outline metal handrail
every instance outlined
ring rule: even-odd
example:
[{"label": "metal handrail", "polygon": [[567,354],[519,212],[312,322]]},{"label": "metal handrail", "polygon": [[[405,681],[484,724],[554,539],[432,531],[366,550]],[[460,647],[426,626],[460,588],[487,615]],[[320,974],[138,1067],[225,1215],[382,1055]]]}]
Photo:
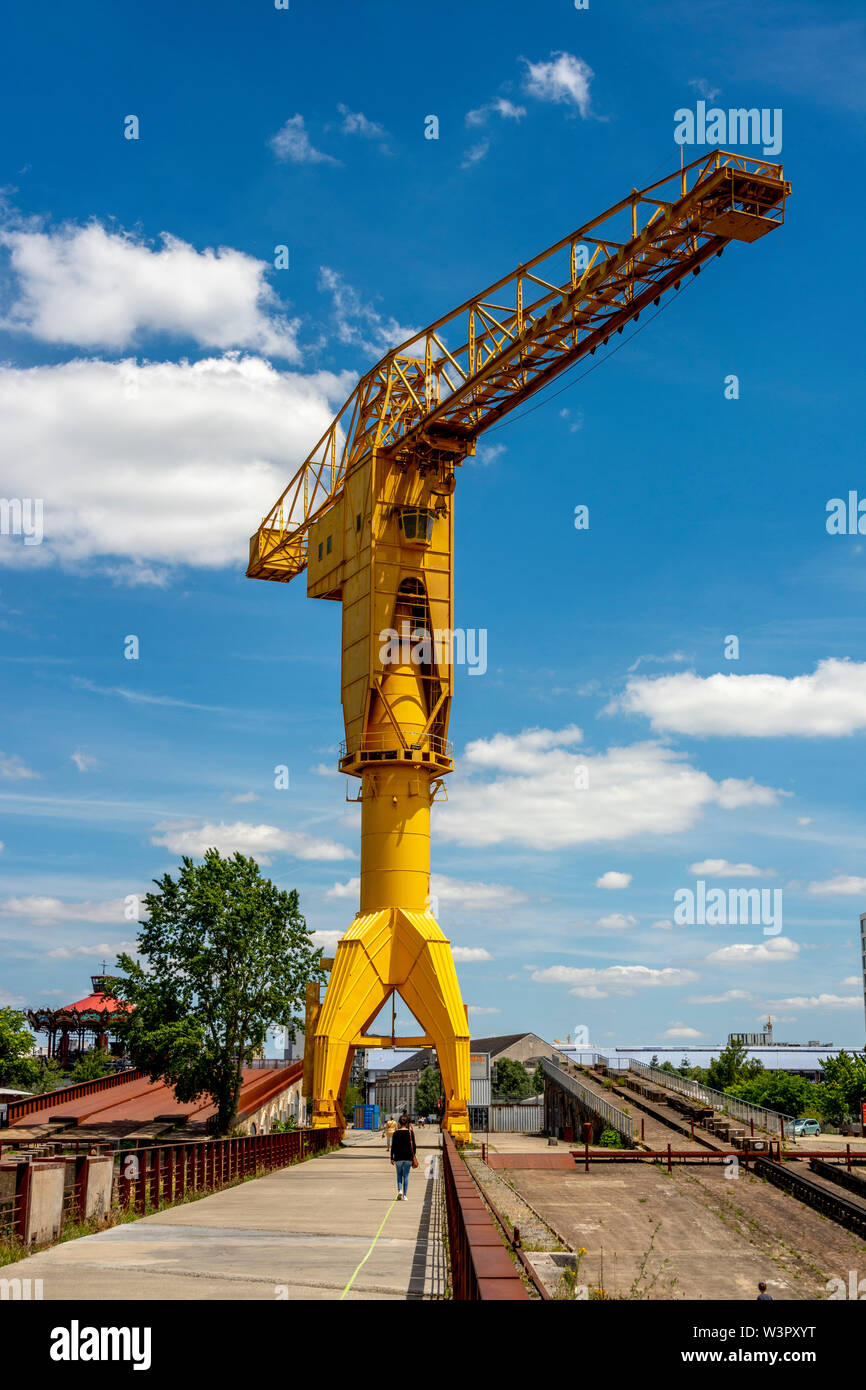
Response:
[{"label": "metal handrail", "polygon": [[597,1115],[610,1127],[616,1130],[631,1146],[633,1142],[633,1120],[627,1113],[590,1090],[547,1059],[543,1059],[542,1063],[544,1074],[553,1082],[574,1096],[584,1108]]},{"label": "metal handrail", "polygon": [[[339,755],[341,759],[356,753],[375,751],[402,751],[395,731],[390,729],[365,731],[360,737],[349,742],[342,740],[339,746]],[[435,734],[404,729],[409,751],[421,751],[428,750],[445,757],[453,757],[453,741]]]},{"label": "metal handrail", "polygon": [[788,1123],[793,1124],[794,1118],[780,1112],[772,1111],[706,1086],[699,1082],[644,1064],[633,1058],[628,1058],[628,1067],[639,1075],[662,1086],[729,1114],[749,1125],[753,1123],[771,1133],[778,1133],[784,1137],[784,1130]]},{"label": "metal handrail", "polygon": [[477,1181],[460,1158],[455,1142],[447,1131],[442,1132],[442,1170],[445,1199],[452,1295],[456,1301],[494,1300],[528,1301],[529,1295],[518,1272],[502,1244],[484,1200],[479,1194]]}]

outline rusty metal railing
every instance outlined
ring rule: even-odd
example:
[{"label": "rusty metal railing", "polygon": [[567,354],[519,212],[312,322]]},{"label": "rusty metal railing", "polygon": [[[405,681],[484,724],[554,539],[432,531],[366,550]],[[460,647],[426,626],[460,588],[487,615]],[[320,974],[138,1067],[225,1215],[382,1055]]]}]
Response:
[{"label": "rusty metal railing", "polygon": [[304,1129],[287,1133],[151,1146],[123,1151],[115,1155],[118,1166],[115,1177],[118,1199],[123,1210],[142,1214],[188,1196],[201,1196],[247,1177],[276,1170],[335,1147],[340,1143],[341,1131],[336,1128]]},{"label": "rusty metal railing", "polygon": [[529,1295],[517,1270],[509,1256],[472,1176],[464,1164],[450,1135],[443,1131],[442,1164],[446,1206],[452,1293],[456,1301],[528,1301]]}]

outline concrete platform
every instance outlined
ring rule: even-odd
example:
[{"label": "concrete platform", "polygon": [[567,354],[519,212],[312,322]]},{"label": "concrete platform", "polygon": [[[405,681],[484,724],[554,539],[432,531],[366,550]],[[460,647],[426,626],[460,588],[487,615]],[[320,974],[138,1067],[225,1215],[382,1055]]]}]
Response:
[{"label": "concrete platform", "polygon": [[145,1218],[58,1246],[15,1264],[14,1275],[42,1279],[45,1300],[338,1300],[350,1284],[347,1300],[435,1299],[444,1293],[445,1273],[440,1223],[438,1131],[417,1131],[420,1166],[410,1177],[409,1202],[395,1203],[396,1182],[381,1136],[349,1132],[344,1149]]}]

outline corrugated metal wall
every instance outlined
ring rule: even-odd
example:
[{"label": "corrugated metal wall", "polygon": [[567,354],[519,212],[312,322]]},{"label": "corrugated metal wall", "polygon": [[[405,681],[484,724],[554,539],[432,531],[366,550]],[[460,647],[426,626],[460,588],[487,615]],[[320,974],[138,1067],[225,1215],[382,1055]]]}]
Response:
[{"label": "corrugated metal wall", "polygon": [[490,1132],[537,1133],[542,1132],[544,1121],[543,1104],[525,1105],[506,1104],[490,1106],[489,1126]]},{"label": "corrugated metal wall", "polygon": [[490,1103],[490,1081],[489,1077],[470,1077],[470,1105],[475,1106],[488,1106]]}]

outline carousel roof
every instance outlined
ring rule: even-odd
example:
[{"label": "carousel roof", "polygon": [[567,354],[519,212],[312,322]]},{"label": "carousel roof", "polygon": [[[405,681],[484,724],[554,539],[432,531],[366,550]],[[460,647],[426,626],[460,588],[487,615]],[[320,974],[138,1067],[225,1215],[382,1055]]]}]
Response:
[{"label": "carousel roof", "polygon": [[104,991],[104,976],[92,976],[92,983],[94,988],[91,994],[75,1002],[55,1008],[44,1007],[27,1012],[31,1022],[38,1025],[40,1029],[60,1026],[77,1021],[86,1024],[101,1023],[118,1011],[128,1012],[132,1006],[117,1000]]},{"label": "carousel roof", "polygon": [[72,1012],[82,1013],[89,1012],[103,1012],[112,1013],[120,1009],[126,1010],[129,1006],[102,993],[94,993],[81,1000],[61,1007],[55,1011],[59,1013]]}]

